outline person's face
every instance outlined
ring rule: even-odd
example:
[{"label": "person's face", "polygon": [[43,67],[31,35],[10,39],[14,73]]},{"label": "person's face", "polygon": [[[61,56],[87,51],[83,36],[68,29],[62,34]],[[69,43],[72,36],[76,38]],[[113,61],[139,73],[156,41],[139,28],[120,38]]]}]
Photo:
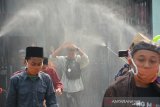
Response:
[{"label": "person's face", "polygon": [[76,53],[76,49],[74,48],[68,48],[67,51],[67,56],[72,59],[75,57]]},{"label": "person's face", "polygon": [[140,50],[136,52],[133,57],[134,62],[137,67],[138,72],[136,76],[135,74],[135,78],[137,85],[144,87],[142,86],[146,86],[151,83],[155,81],[157,77],[157,74],[159,69],[160,57],[158,53],[152,51],[146,50]]},{"label": "person's face", "polygon": [[32,57],[26,61],[27,67],[27,73],[30,75],[37,75],[38,73],[41,69],[43,65],[43,58],[33,57]]},{"label": "person's face", "polygon": [[152,69],[156,67],[157,68],[159,68],[160,60],[160,55],[157,53],[152,51],[146,50],[140,50],[138,51],[134,54],[133,59],[135,63],[137,66],[138,67],[139,67],[147,69]]}]

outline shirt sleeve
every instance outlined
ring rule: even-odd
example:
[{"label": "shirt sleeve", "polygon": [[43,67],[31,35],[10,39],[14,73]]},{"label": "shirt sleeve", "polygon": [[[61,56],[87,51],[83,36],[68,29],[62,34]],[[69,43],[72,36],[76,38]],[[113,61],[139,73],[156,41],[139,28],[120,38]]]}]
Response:
[{"label": "shirt sleeve", "polygon": [[46,94],[45,99],[46,97],[46,103],[47,107],[59,107],[57,103],[57,101],[55,93],[53,90],[53,85],[50,77],[48,75],[47,83],[47,87]]},{"label": "shirt sleeve", "polygon": [[53,80],[55,87],[55,89],[61,88],[62,91],[63,89],[63,85],[60,80],[57,73],[56,73],[55,69],[52,69],[53,75]]},{"label": "shirt sleeve", "polygon": [[10,81],[10,83],[7,96],[6,103],[6,107],[17,107],[17,86],[18,78],[11,78]]},{"label": "shirt sleeve", "polygon": [[58,74],[57,74],[55,69],[53,68],[48,68],[47,71],[51,78],[53,82],[54,88],[56,89],[61,88],[62,91],[63,89],[63,85],[60,80]]},{"label": "shirt sleeve", "polygon": [[81,56],[78,55],[77,57],[80,57],[76,60],[78,60],[79,63],[80,61],[80,68],[82,68],[86,67],[89,63],[89,59],[87,55],[85,54]]}]

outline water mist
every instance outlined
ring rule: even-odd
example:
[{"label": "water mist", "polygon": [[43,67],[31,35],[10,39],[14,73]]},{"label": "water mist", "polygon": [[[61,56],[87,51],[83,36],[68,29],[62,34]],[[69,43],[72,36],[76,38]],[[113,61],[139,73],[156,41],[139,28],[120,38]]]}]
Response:
[{"label": "water mist", "polygon": [[[112,5],[108,2],[103,3],[103,0],[94,0],[96,1],[88,0],[50,0],[46,1],[42,0],[37,1],[35,0],[15,0],[13,4],[8,6],[8,11],[15,10],[14,15],[7,18],[6,22],[2,28],[0,32],[0,37],[9,34],[11,35],[18,31],[19,36],[31,36],[31,40],[34,36],[35,44],[43,46],[45,51],[45,55],[48,56],[51,54],[51,49],[53,50],[60,46],[63,42],[68,41],[74,42],[77,46],[81,48],[86,52],[90,59],[90,63],[88,67],[84,69],[83,78],[85,89],[80,97],[81,97],[80,104],[81,102],[81,107],[101,107],[102,99],[105,91],[108,86],[114,78],[114,76],[117,71],[125,62],[119,58],[117,54],[119,49],[128,49],[129,44],[136,32],[136,30],[119,18],[112,9],[111,7],[116,8],[117,5]],[[11,4],[11,1],[8,1],[8,4]],[[26,44],[24,40],[22,44]],[[16,44],[15,47],[21,44]]]}]

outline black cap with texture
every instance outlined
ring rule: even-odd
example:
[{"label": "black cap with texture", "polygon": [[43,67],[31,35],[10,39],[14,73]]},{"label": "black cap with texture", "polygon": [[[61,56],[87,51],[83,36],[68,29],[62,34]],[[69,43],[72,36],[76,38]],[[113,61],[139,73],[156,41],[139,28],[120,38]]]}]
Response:
[{"label": "black cap with texture", "polygon": [[160,47],[151,43],[143,42],[141,42],[137,44],[131,49],[131,55],[133,56],[135,52],[137,52],[139,50],[149,50],[157,53],[160,54]]},{"label": "black cap with texture", "polygon": [[27,47],[26,50],[26,58],[29,57],[38,57],[43,58],[43,48],[41,47]]}]

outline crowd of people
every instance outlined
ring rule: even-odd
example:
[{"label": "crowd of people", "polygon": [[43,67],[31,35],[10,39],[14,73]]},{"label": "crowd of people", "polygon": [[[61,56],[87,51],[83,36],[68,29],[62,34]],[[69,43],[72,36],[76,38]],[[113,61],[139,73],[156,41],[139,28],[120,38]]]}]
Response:
[{"label": "crowd of people", "polygon": [[[84,89],[84,85],[82,79],[82,74],[83,70],[89,63],[89,59],[86,53],[80,48],[71,42],[67,42],[58,47],[49,57],[44,57],[43,52],[43,48],[35,46],[30,46],[26,48],[24,60],[23,62],[24,66],[21,70],[17,71],[12,75],[10,79],[10,83],[7,96],[6,107],[82,107],[80,103],[79,104],[81,93]],[[120,70],[115,77],[113,82],[106,90],[102,104],[103,107],[107,107],[109,105],[105,102],[105,98],[116,97],[160,97],[160,46],[159,47],[160,36],[156,37],[151,40],[147,37],[140,33],[136,35],[131,44],[124,57],[128,60],[128,63],[123,66]],[[65,55],[62,55],[63,51],[65,53]]]},{"label": "crowd of people", "polygon": [[[34,46],[30,46],[26,48],[26,52],[24,57],[24,61],[20,61],[23,63],[21,69],[13,73],[11,77],[8,92],[6,104],[6,107],[58,107],[63,105],[65,107],[76,107],[80,106],[79,101],[80,100],[79,96],[80,94],[84,89],[81,72],[82,73],[82,69],[88,65],[89,61],[88,57],[85,52],[84,52],[74,44],[72,43],[65,43],[56,50],[51,54],[50,58],[44,57],[43,52],[43,48],[41,47]],[[62,54],[60,54],[62,50],[66,50],[66,55],[62,56],[59,56]],[[62,75],[57,75],[57,70],[61,70],[60,71]],[[57,97],[59,97],[61,101],[60,100],[57,104]],[[61,78],[58,77],[60,76]]]}]

